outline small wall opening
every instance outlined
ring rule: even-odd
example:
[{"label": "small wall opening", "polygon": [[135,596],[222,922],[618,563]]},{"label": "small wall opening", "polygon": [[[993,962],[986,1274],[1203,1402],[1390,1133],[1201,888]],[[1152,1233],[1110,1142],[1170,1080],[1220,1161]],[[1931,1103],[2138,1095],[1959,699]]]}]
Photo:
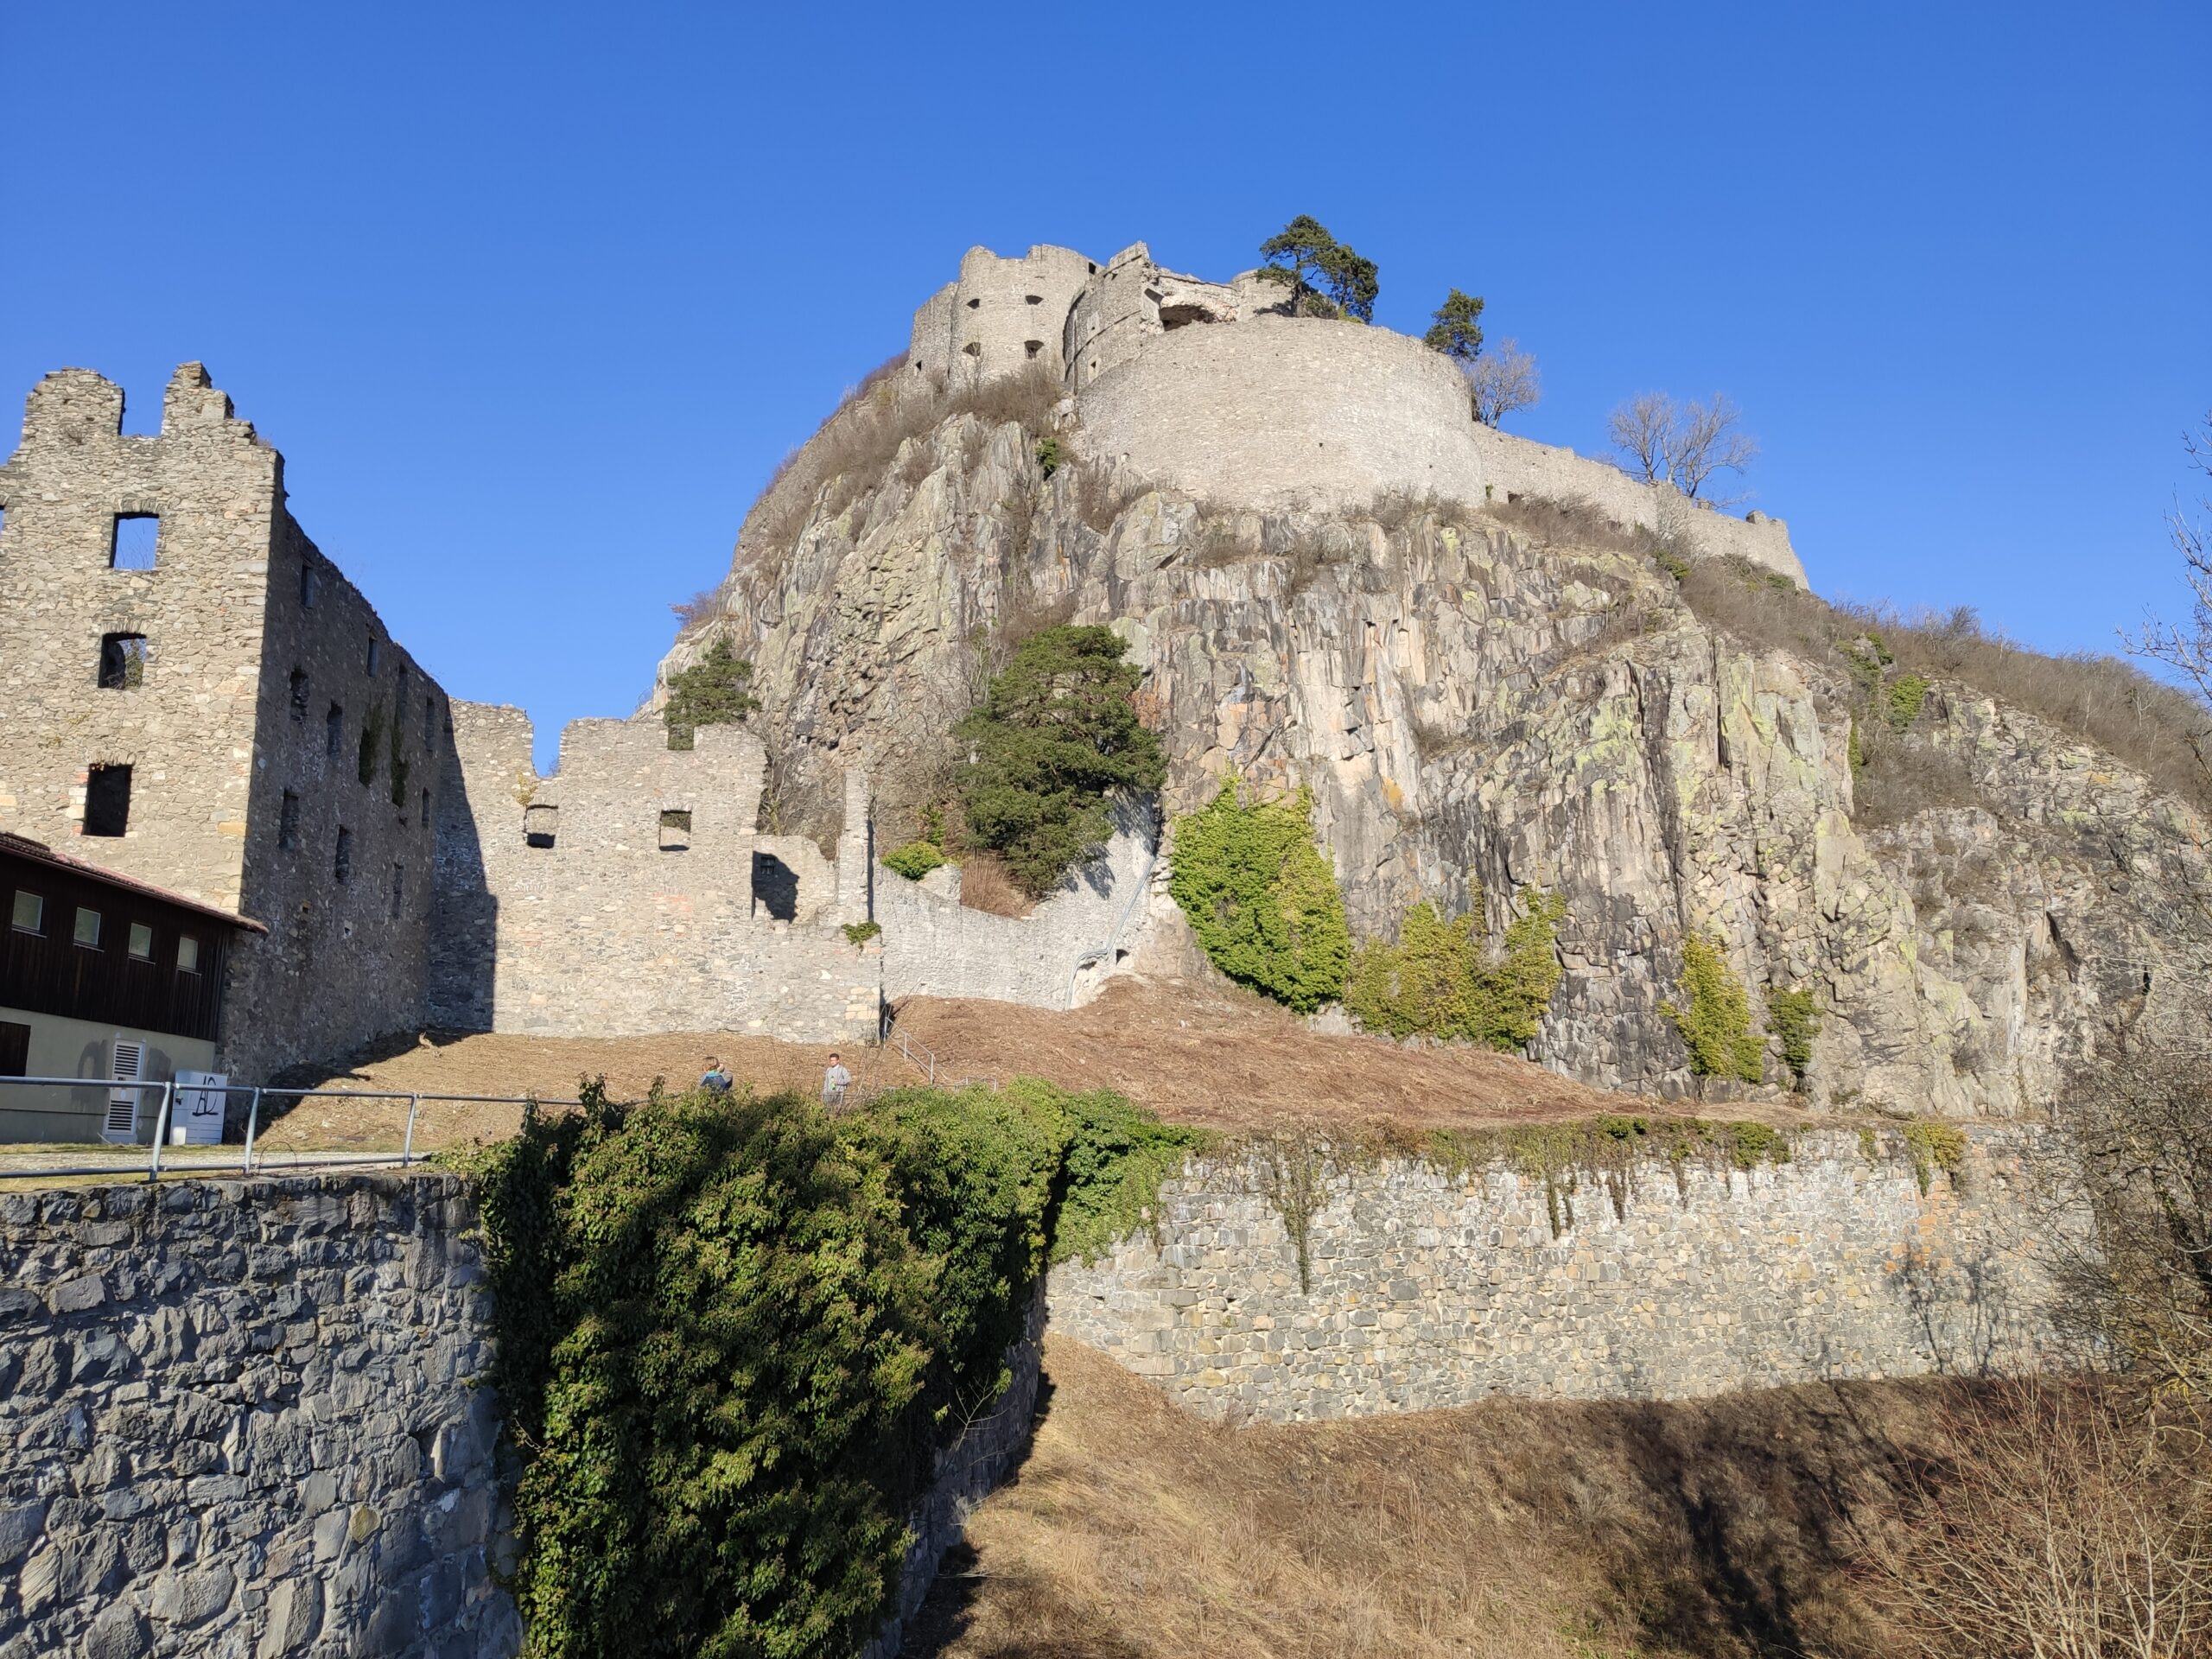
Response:
[{"label": "small wall opening", "polygon": [[295,667],[290,671],[288,682],[291,716],[296,720],[303,720],[308,711],[310,696],[309,677],[302,668]]},{"label": "small wall opening", "polygon": [[119,837],[126,834],[130,803],[133,768],[129,765],[95,765],[89,769],[86,794],[83,833],[89,836]]},{"label": "small wall opening", "polygon": [[114,516],[110,567],[118,570],[151,571],[156,567],[159,536],[159,516],[155,514],[134,513]]},{"label": "small wall opening", "polygon": [[968,308],[974,310],[980,308],[980,297],[971,297],[966,302]]},{"label": "small wall opening", "polygon": [[282,792],[278,832],[278,845],[281,849],[295,850],[299,843],[300,798],[296,791],[288,789]]},{"label": "small wall opening", "polygon": [[1193,323],[1211,324],[1219,320],[1208,308],[1194,303],[1162,304],[1159,312],[1163,330],[1172,330]]},{"label": "small wall opening", "polygon": [[1025,342],[1025,358],[1034,359],[1039,356],[1044,347],[1044,342],[1040,340],[1032,340]]},{"label": "small wall opening", "polygon": [[970,342],[963,347],[963,353],[972,358],[979,359],[982,352],[979,342]]},{"label": "small wall opening", "polygon": [[340,825],[337,831],[334,861],[334,878],[339,883],[343,884],[349,881],[352,866],[352,833],[348,828]]},{"label": "small wall opening", "polygon": [[664,851],[684,851],[690,849],[692,831],[692,812],[688,810],[663,810],[659,815],[659,849]]},{"label": "small wall opening", "polygon": [[751,885],[753,913],[757,915],[765,910],[772,919],[790,922],[797,920],[798,885],[797,874],[778,856],[756,850],[752,858]]},{"label": "small wall opening", "polygon": [[1025,303],[1033,306],[1040,305],[1043,302],[1043,296],[1037,295],[1027,295],[1025,298]]},{"label": "small wall opening", "polygon": [[365,674],[372,678],[378,672],[380,658],[380,642],[372,636],[367,641],[365,657]]},{"label": "small wall opening", "polygon": [[299,597],[302,608],[315,608],[319,594],[319,575],[312,559],[302,561],[299,574]]},{"label": "small wall opening", "polygon": [[143,634],[117,632],[102,635],[98,671],[98,686],[106,690],[136,690],[143,686],[147,659],[147,640]]},{"label": "small wall opening", "polygon": [[342,708],[335,702],[329,706],[326,717],[326,760],[332,765],[338,764],[342,751],[344,722]]},{"label": "small wall opening", "polygon": [[557,826],[557,807],[548,804],[525,806],[524,813],[524,839],[525,847],[543,850],[551,849],[555,847]]},{"label": "small wall opening", "polygon": [[399,920],[403,913],[404,900],[404,866],[396,861],[391,867],[389,896],[388,918],[394,921]]}]

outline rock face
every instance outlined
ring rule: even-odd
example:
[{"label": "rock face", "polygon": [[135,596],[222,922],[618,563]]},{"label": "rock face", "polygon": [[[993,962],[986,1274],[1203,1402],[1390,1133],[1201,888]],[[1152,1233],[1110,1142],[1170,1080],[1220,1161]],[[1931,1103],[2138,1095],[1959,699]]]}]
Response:
[{"label": "rock face", "polygon": [[[1720,942],[1763,1028],[1770,991],[1811,988],[1823,1015],[1804,1090],[1816,1101],[1898,1113],[2016,1116],[2046,1105],[2061,1068],[2146,1020],[2202,1034],[2212,963],[2212,881],[2205,819],[2090,744],[1957,683],[1935,684],[1908,741],[1963,781],[1947,803],[1873,829],[1856,804],[1850,685],[1812,661],[1742,643],[1694,615],[1665,569],[1587,518],[1532,533],[1523,509],[1380,499],[1364,510],[1260,512],[1160,492],[1081,454],[1046,478],[1033,446],[1056,419],[1068,448],[1082,442],[1066,405],[1028,424],[957,412],[842,477],[805,469],[839,435],[837,416],[780,486],[788,540],[741,546],[719,620],[753,658],[770,752],[870,767],[887,817],[941,789],[957,760],[944,735],[1023,632],[1058,620],[1114,625],[1146,673],[1141,696],[1171,753],[1166,812],[1189,811],[1235,772],[1262,785],[1307,785],[1357,933],[1385,933],[1418,898],[1462,909],[1478,894],[1494,930],[1523,884],[1563,893],[1562,981],[1531,1054],[1564,1073],[1598,1084],[1679,1095],[1696,1084],[1662,1002],[1678,995],[1684,937],[1694,930]],[[712,628],[680,641],[667,666],[684,662]],[[1770,1041],[1767,1086],[1788,1078]]]}]

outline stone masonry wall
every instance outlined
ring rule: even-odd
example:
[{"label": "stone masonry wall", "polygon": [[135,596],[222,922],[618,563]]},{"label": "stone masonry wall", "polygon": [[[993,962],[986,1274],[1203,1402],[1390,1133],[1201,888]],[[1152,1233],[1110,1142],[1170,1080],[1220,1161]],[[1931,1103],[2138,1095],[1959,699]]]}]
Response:
[{"label": "stone masonry wall", "polygon": [[[340,1053],[365,1039],[413,1027],[420,1014],[432,856],[425,797],[446,742],[443,694],[391,639],[365,598],[318,553],[285,510],[282,460],[195,363],[181,365],[167,388],[159,435],[122,435],[122,389],[83,369],[49,374],[29,396],[21,445],[0,474],[0,827],[267,924],[266,938],[240,938],[232,953],[220,1059],[236,1075],[259,1077],[294,1059]],[[128,824],[123,836],[82,835],[87,768],[96,764],[132,766]],[[147,656],[137,684],[99,685],[103,635],[143,635]],[[112,567],[118,514],[159,520],[152,569]],[[368,783],[359,777],[365,722],[378,720]],[[347,832],[347,872],[337,874],[340,828]]]},{"label": "stone masonry wall", "polygon": [[1102,1349],[1203,1416],[1291,1421],[1457,1406],[1498,1391],[1556,1398],[1673,1398],[1817,1379],[1970,1371],[2023,1362],[2046,1350],[2048,1319],[2031,1243],[2040,1222],[2021,1171],[2022,1131],[1975,1133],[1961,1179],[1937,1175],[1924,1197],[1893,1135],[1869,1156],[1853,1133],[1802,1136],[1789,1163],[1747,1172],[1700,1165],[1637,1166],[1616,1210],[1604,1183],[1586,1177],[1567,1195],[1555,1236],[1543,1183],[1499,1163],[1459,1173],[1399,1158],[1329,1171],[1327,1201],[1310,1227],[1311,1290],[1300,1289],[1296,1248],[1268,1192],[1282,1190],[1255,1155],[1198,1160],[1161,1191],[1156,1230],[1124,1239],[1100,1262],[1061,1264],[1050,1278],[1053,1326]]},{"label": "stone masonry wall", "polygon": [[1738,553],[1803,583],[1803,573],[1780,520],[1745,521],[1686,504],[1675,492],[1645,486],[1609,465],[1481,427],[1471,419],[1465,382],[1450,361],[1411,337],[1356,323],[1259,315],[1228,325],[1193,326],[1162,333],[1117,365],[1106,367],[1079,393],[1077,453],[1094,462],[1124,464],[1140,477],[1201,499],[1256,508],[1363,506],[1392,490],[1478,504],[1522,493],[1588,499],[1620,522],[1680,532],[1701,554]]},{"label": "stone masonry wall", "polygon": [[1157,867],[1158,824],[1155,811],[1148,804],[1123,807],[1117,815],[1116,833],[1100,857],[1070,876],[1027,918],[1007,918],[967,907],[959,901],[957,868],[946,865],[918,883],[885,869],[876,880],[875,915],[882,928],[885,995],[894,1001],[911,995],[985,998],[1059,1010],[1081,1004],[1133,950],[1146,918],[1147,890]]},{"label": "stone masonry wall", "polygon": [[[851,944],[840,929],[839,868],[809,840],[754,832],[766,760],[760,741],[739,726],[701,728],[691,751],[671,751],[658,721],[582,721],[567,728],[558,771],[541,779],[531,764],[531,723],[518,710],[462,702],[454,705],[454,749],[440,798],[438,935],[431,957],[429,1019],[445,1027],[563,1035],[620,1035],[729,1029],[813,1042],[871,1042],[878,1033],[883,975],[880,948]],[[664,828],[664,813],[689,813],[689,829]]]},{"label": "stone masonry wall", "polygon": [[464,1185],[452,1176],[329,1175],[0,1194],[0,1656],[22,1659],[49,1655],[429,1656],[504,1659],[520,1645],[517,1611],[491,1576],[507,1547],[495,1397],[472,1384],[489,1362],[486,1306]]}]

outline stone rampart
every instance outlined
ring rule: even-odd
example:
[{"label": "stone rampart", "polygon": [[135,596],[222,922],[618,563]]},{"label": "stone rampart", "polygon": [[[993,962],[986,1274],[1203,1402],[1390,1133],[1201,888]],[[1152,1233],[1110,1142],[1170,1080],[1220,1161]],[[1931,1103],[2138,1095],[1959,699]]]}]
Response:
[{"label": "stone rampart", "polygon": [[1357,323],[1261,315],[1230,325],[1165,330],[1084,387],[1077,400],[1079,454],[1187,494],[1242,507],[1330,511],[1364,506],[1388,492],[1481,504],[1531,493],[1588,500],[1620,523],[1680,534],[1698,554],[1740,553],[1802,583],[1804,575],[1780,520],[1745,521],[1687,503],[1671,488],[1644,486],[1609,465],[1484,428],[1471,419],[1465,381],[1451,362],[1415,339]]},{"label": "stone rampart", "polygon": [[1650,1160],[1624,1172],[1617,1192],[1591,1174],[1564,1192],[1498,1162],[1461,1173],[1407,1158],[1355,1162],[1325,1173],[1326,1198],[1308,1229],[1311,1290],[1301,1289],[1297,1248],[1274,1200],[1300,1153],[1201,1159],[1162,1188],[1154,1230],[1123,1240],[1101,1262],[1055,1268],[1049,1292],[1053,1327],[1101,1348],[1203,1416],[1287,1421],[1452,1407],[1497,1392],[1568,1398],[1676,1398],[1810,1380],[1999,1370],[2049,1353],[2049,1326],[2033,1242],[2042,1223],[2021,1168],[2024,1132],[1975,1132],[1960,1178],[1935,1173],[1927,1194],[1888,1133],[1872,1155],[1847,1131],[1800,1136],[1789,1163],[1752,1169]]},{"label": "stone rampart", "polygon": [[873,1042],[880,1020],[881,950],[850,943],[841,931],[840,868],[804,837],[759,835],[754,829],[766,763],[760,741],[741,726],[702,727],[690,750],[671,750],[658,721],[578,721],[565,730],[559,770],[541,779],[531,762],[532,725],[519,710],[459,702],[439,841],[440,934],[433,950],[429,1019],[448,1027],[560,1035],[621,1035],[729,1029],[813,1042]]},{"label": "stone rampart", "polygon": [[518,1613],[492,1573],[508,1546],[495,1396],[475,1383],[490,1362],[487,1300],[463,1184],[447,1176],[330,1175],[0,1194],[0,1654],[289,1656],[349,1653],[505,1659],[520,1646]]},{"label": "stone rampart", "polygon": [[963,374],[988,376],[1019,371],[1027,364],[1042,363],[1056,378],[1065,373],[1064,334],[1071,306],[1097,266],[1073,250],[1039,245],[1020,258],[1002,258],[979,245],[964,255],[958,281],[936,295],[917,313],[910,338],[907,375],[919,384]]},{"label": "stone rampart", "polygon": [[1026,918],[1007,918],[967,907],[960,902],[957,868],[947,865],[920,883],[885,870],[878,875],[874,913],[882,929],[885,995],[894,1001],[911,995],[984,998],[1058,1010],[1081,1005],[1133,950],[1145,918],[1147,890],[1157,865],[1158,818],[1149,805],[1131,804],[1117,812],[1116,832],[1100,856],[1073,874]]}]

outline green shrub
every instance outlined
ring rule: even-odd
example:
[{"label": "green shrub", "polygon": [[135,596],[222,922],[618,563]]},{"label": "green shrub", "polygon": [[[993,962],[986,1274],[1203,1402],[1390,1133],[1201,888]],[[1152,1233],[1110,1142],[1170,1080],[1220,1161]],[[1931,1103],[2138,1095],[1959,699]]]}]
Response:
[{"label": "green shrub", "polygon": [[1684,967],[1681,988],[1687,1001],[1686,1007],[1662,1001],[1659,1011],[1674,1023],[1688,1048],[1692,1072],[1700,1077],[1730,1077],[1754,1084],[1762,1078],[1764,1043],[1751,1029],[1749,1001],[1744,987],[1732,972],[1719,945],[1694,932],[1683,940]]},{"label": "green shrub", "polygon": [[1195,1137],[1152,1122],[1111,1095],[1079,1096],[1028,1082],[1005,1091],[906,1090],[836,1122],[806,1098],[696,1096],[616,1109],[594,1085],[578,1116],[526,1118],[523,1134],[474,1159],[498,1328],[494,1380],[525,1465],[515,1497],[525,1551],[514,1582],[533,1656],[753,1655],[827,1659],[861,1649],[893,1606],[906,1540],[906,1514],[943,1446],[1003,1389],[1005,1359],[1065,1214],[1087,1240],[1144,1211]]},{"label": "green shrub", "polygon": [[1165,761],[1159,738],[1140,723],[1132,699],[1141,676],[1124,658],[1126,643],[1108,627],[1062,625],[1046,629],[1023,644],[990,683],[985,702],[956,728],[956,735],[974,754],[958,785],[969,840],[999,855],[1016,883],[1033,899],[1048,892],[1110,833],[1109,798],[1116,791],[1156,791],[1165,774]]},{"label": "green shrub", "polygon": [[1768,1030],[1780,1039],[1783,1058],[1796,1080],[1802,1085],[1813,1053],[1813,1043],[1820,1027],[1820,1016],[1810,988],[1772,989],[1768,994]]},{"label": "green shrub", "polygon": [[753,671],[750,661],[739,658],[727,638],[717,638],[698,659],[671,677],[663,714],[669,749],[687,750],[694,747],[696,729],[700,726],[738,722],[763,706],[748,690]]},{"label": "green shrub", "polygon": [[1035,444],[1033,453],[1044,476],[1049,479],[1064,462],[1065,458],[1063,447],[1056,437],[1047,435],[1039,439]]},{"label": "green shrub", "polygon": [[1917,1120],[1907,1124],[1902,1135],[1914,1171],[1917,1189],[1924,1198],[1931,1189],[1933,1172],[1939,1169],[1955,1185],[1961,1173],[1967,1142],[1964,1132],[1955,1125],[1938,1121]]},{"label": "green shrub", "polygon": [[1921,712],[1930,683],[1926,677],[1916,673],[1902,674],[1890,687],[1887,695],[1887,717],[1892,730],[1901,733],[1910,728]]},{"label": "green shrub", "polygon": [[870,919],[842,925],[842,931],[849,943],[857,947],[866,944],[869,941],[881,937],[882,930],[879,922]]},{"label": "green shrub", "polygon": [[1227,976],[1304,1014],[1344,993],[1351,942],[1342,899],[1332,869],[1313,840],[1310,792],[1281,800],[1249,799],[1239,780],[1231,778],[1209,805],[1176,820],[1169,887],[1211,961]]},{"label": "green shrub", "polygon": [[1364,1028],[1400,1037],[1415,1033],[1471,1041],[1510,1052],[1533,1040],[1561,974],[1555,947],[1556,926],[1565,915],[1563,898],[1522,888],[1516,914],[1494,952],[1477,935],[1473,912],[1446,921],[1427,900],[1414,906],[1404,918],[1397,941],[1364,940],[1352,955],[1344,996],[1346,1009]]},{"label": "green shrub", "polygon": [[946,863],[947,860],[939,847],[926,840],[908,842],[883,855],[880,861],[896,874],[911,880],[918,880]]}]

